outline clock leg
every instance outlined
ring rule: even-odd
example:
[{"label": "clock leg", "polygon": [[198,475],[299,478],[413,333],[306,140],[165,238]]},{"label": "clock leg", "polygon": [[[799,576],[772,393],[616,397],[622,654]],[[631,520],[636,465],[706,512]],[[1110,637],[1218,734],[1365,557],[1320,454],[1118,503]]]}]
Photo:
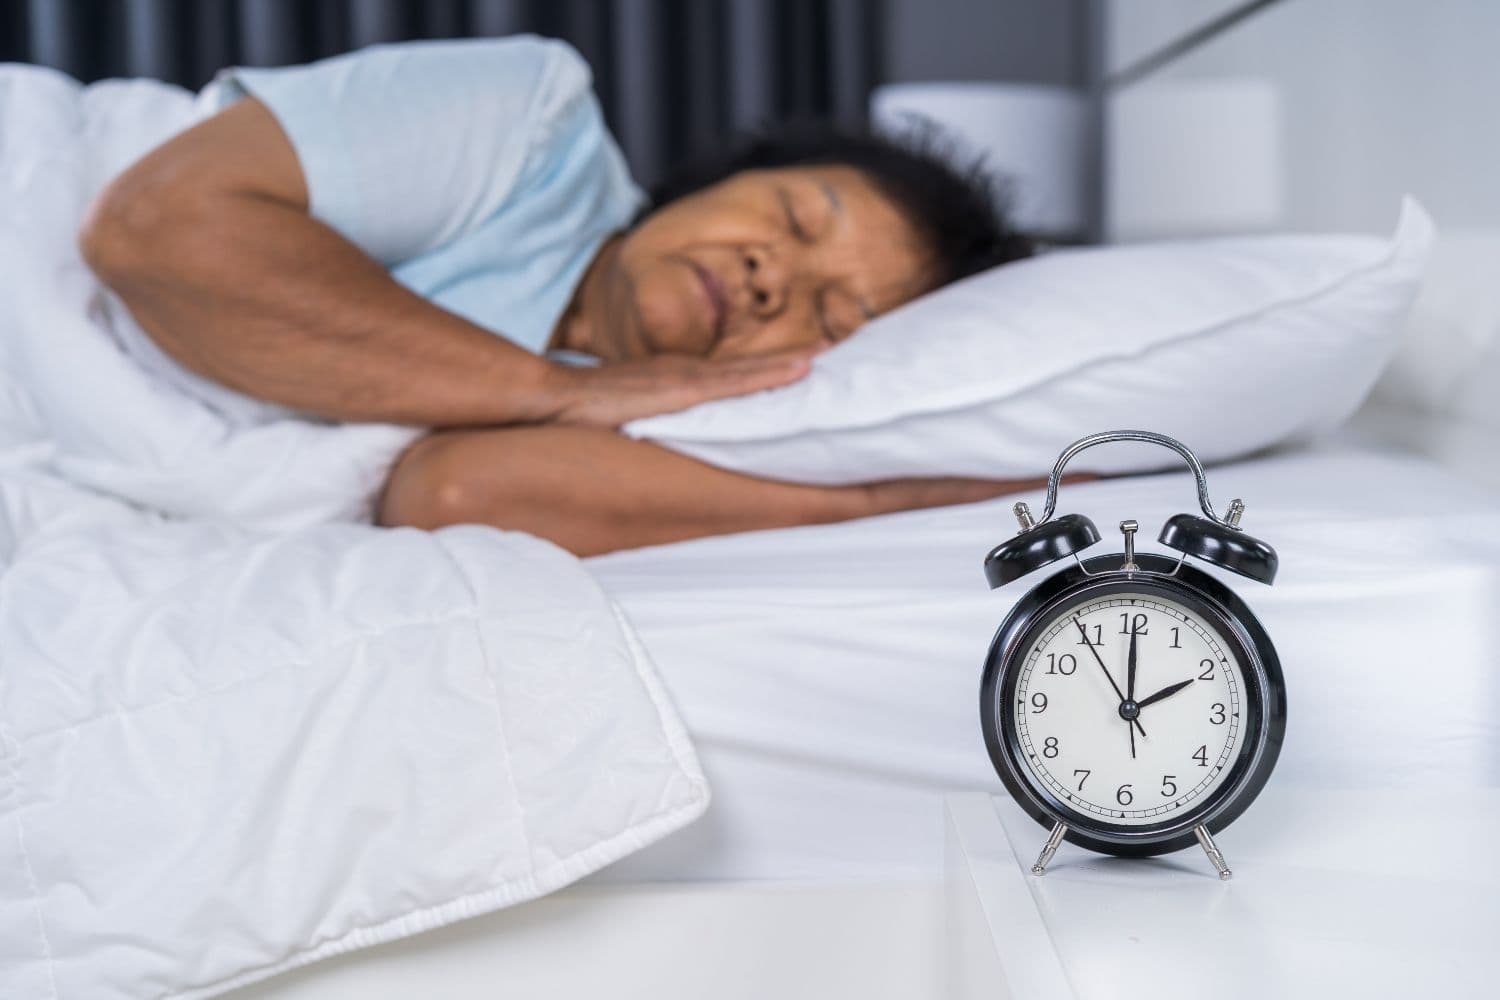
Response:
[{"label": "clock leg", "polygon": [[1065,823],[1057,822],[1051,832],[1047,842],[1037,860],[1031,868],[1032,875],[1041,875],[1055,854],[1068,829]]},{"label": "clock leg", "polygon": [[1226,881],[1231,879],[1232,873],[1227,864],[1224,857],[1217,847],[1206,827],[1201,824],[1194,828],[1194,832],[1199,842],[1217,871],[1220,880]]}]

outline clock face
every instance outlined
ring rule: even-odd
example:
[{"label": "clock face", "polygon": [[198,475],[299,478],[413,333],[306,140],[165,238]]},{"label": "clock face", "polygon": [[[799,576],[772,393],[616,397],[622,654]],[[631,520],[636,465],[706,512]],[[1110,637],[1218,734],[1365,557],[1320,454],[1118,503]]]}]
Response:
[{"label": "clock face", "polygon": [[[1088,820],[1112,826],[1145,827],[1168,823],[1204,809],[1229,777],[1247,741],[1247,676],[1231,642],[1197,612],[1167,596],[1142,590],[1088,596],[1052,617],[1019,653],[1017,681],[1009,705],[1022,764],[1059,803]],[[1135,662],[1134,687],[1129,683],[1132,648]]]}]

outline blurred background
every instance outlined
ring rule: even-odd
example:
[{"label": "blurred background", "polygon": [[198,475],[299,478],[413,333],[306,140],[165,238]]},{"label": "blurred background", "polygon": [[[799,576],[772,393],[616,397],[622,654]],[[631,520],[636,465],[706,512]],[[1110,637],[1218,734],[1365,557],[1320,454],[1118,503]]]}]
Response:
[{"label": "blurred background", "polygon": [[811,114],[901,124],[916,115],[946,124],[960,145],[1010,176],[1018,214],[1029,230],[1063,242],[1112,241],[1277,229],[1380,230],[1391,224],[1400,194],[1415,192],[1440,221],[1475,229],[1500,227],[1500,131],[1492,123],[1500,90],[1500,5],[1484,0],[688,0],[5,0],[0,3],[0,61],[40,62],[87,81],[114,76],[147,76],[198,89],[222,66],[292,64],[387,40],[536,33],[568,39],[591,63],[605,111],[640,181],[650,185],[673,160],[767,120]]},{"label": "blurred background", "polygon": [[86,81],[115,76],[148,76],[199,89],[221,66],[293,64],[387,40],[536,33],[567,39],[590,61],[608,118],[641,182],[651,184],[673,160],[767,120],[810,114],[901,124],[913,115],[936,119],[1011,178],[1017,213],[1029,230],[1062,242],[1113,241],[1277,229],[1376,231],[1390,226],[1400,194],[1415,192],[1440,221],[1470,229],[1500,227],[1500,131],[1491,122],[1500,87],[1500,5],[1484,0],[691,0],[3,0],[0,4],[0,60],[48,64]]}]

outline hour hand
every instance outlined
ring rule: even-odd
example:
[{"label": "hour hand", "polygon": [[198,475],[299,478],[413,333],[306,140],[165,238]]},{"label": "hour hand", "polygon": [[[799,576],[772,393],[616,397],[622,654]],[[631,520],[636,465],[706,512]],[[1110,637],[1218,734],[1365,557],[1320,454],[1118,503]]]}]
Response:
[{"label": "hour hand", "polygon": [[1137,702],[1138,708],[1143,708],[1160,701],[1184,689],[1193,683],[1193,678],[1170,685]]},{"label": "hour hand", "polygon": [[[1137,632],[1131,630],[1128,653],[1126,701],[1134,700],[1134,693],[1137,669]],[[1135,730],[1132,720],[1127,719],[1127,730],[1130,736],[1131,758],[1136,759]]]}]

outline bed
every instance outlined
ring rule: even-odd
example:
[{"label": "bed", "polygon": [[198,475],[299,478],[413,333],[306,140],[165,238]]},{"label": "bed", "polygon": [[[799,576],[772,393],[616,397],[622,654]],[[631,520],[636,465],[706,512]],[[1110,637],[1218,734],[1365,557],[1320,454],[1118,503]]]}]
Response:
[{"label": "bed", "polygon": [[[240,994],[244,997],[398,996],[402,984],[453,997],[484,995],[484,986],[504,979],[566,997],[613,985],[615,996],[933,996],[941,979],[943,796],[956,791],[1000,792],[980,739],[976,708],[980,664],[992,630],[1026,583],[991,593],[979,572],[983,552],[1012,529],[1007,500],[961,507],[685,543],[595,558],[587,565],[637,625],[697,746],[715,799],[703,819],[546,901],[290,974]],[[1213,494],[1246,499],[1246,525],[1278,547],[1284,564],[1276,586],[1236,585],[1278,642],[1291,698],[1287,742],[1273,782],[1309,788],[1459,788],[1500,786],[1500,660],[1488,637],[1500,608],[1500,495],[1469,477],[1488,468],[1488,455],[1459,471],[1377,442],[1363,421],[1336,437],[1208,470]],[[1187,473],[1100,480],[1064,489],[1060,509],[1086,512],[1102,525],[1128,515],[1149,526],[1192,503]],[[1232,829],[1219,840],[1233,854]]]},{"label": "bed", "polygon": [[[639,627],[702,754],[716,799],[706,820],[612,867],[608,877],[642,879],[919,879],[936,877],[941,863],[940,796],[946,791],[996,789],[977,728],[977,677],[991,633],[1028,582],[990,592],[979,571],[983,552],[1013,531],[1007,504],[999,501],[832,526],[753,534],[621,554],[591,561],[591,568]],[[1279,547],[1284,569],[1271,589],[1227,579],[1260,615],[1282,655],[1293,716],[1276,780],[1333,787],[1494,785],[1500,782],[1500,674],[1475,667],[1500,663],[1485,637],[1500,611],[1500,500],[1423,461],[1364,447],[1321,444],[1214,469],[1209,482],[1216,495],[1245,498],[1254,533]],[[1192,481],[1185,473],[1093,482],[1063,489],[1059,509],[1086,512],[1103,527],[1128,516],[1149,527],[1192,505]],[[1393,742],[1386,732],[1396,706],[1427,722],[1424,740]],[[1424,682],[1414,685],[1411,670],[1420,663]]]}]

